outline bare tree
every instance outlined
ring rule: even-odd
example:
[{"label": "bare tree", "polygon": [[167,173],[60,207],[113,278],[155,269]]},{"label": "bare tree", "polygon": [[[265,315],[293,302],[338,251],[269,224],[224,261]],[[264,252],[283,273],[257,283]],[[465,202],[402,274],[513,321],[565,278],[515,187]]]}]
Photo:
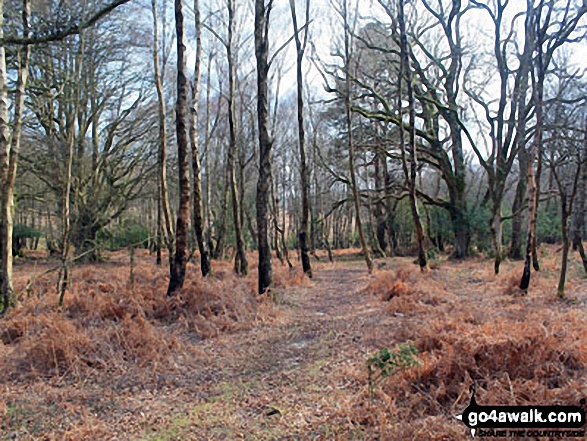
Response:
[{"label": "bare tree", "polygon": [[268,216],[271,180],[271,142],[268,127],[268,83],[269,63],[268,59],[269,43],[269,24],[272,7],[272,0],[266,4],[264,0],[255,0],[255,52],[257,63],[257,109],[259,144],[259,174],[257,186],[257,198],[256,203],[259,263],[258,268],[258,293],[263,294],[273,283],[270,245],[268,232]]},{"label": "bare tree", "polygon": [[409,54],[405,24],[404,7],[404,0],[399,0],[398,17],[398,21],[400,36],[401,65],[399,79],[400,85],[398,88],[399,100],[398,98],[399,119],[403,122],[401,91],[402,93],[401,81],[402,75],[405,75],[408,105],[409,133],[409,172],[405,153],[404,132],[403,126],[400,127],[400,139],[402,159],[402,166],[407,183],[411,209],[418,247],[418,263],[422,271],[426,270],[427,264],[426,254],[424,248],[424,232],[417,204],[416,183],[418,164],[416,145],[416,127],[415,118],[414,97],[412,81],[412,73],[409,60]]},{"label": "bare tree", "polygon": [[[488,180],[488,192],[491,199],[491,213],[490,228],[492,233],[494,249],[494,273],[498,274],[503,255],[502,242],[502,206],[506,188],[506,183],[516,157],[524,161],[526,124],[529,108],[527,104],[528,78],[531,67],[533,46],[532,29],[534,17],[530,10],[526,16],[524,30],[525,30],[524,49],[517,59],[517,69],[510,66],[508,47],[512,46],[514,32],[508,32],[504,37],[504,16],[508,3],[498,0],[495,4],[495,12],[489,5],[475,1],[471,3],[487,12],[493,25],[493,56],[495,60],[495,67],[499,75],[499,90],[497,110],[491,109],[490,104],[494,99],[494,93],[485,98],[480,95],[485,92],[487,76],[480,73],[488,67],[481,65],[475,73],[480,79],[477,86],[480,92],[473,91],[469,83],[474,80],[467,78],[464,83],[464,89],[468,96],[483,109],[489,130],[489,137],[491,141],[491,154],[485,158],[474,144],[474,150],[480,163],[487,174]],[[520,15],[516,14],[509,25],[513,31]],[[521,211],[520,196],[518,196],[518,206],[513,209]],[[513,91],[509,90],[508,84],[512,82],[513,77]],[[505,113],[509,104],[509,115]],[[518,192],[522,193],[524,189],[520,188]],[[522,148],[524,152],[518,153]]]},{"label": "bare tree", "polygon": [[569,238],[568,225],[569,219],[573,212],[573,207],[578,187],[581,170],[585,165],[585,158],[580,149],[574,149],[562,149],[555,162],[550,163],[550,165],[557,187],[560,198],[561,206],[561,228],[563,244],[563,248],[559,281],[558,286],[558,296],[562,299],[565,295],[565,285],[568,261],[569,247]]},{"label": "bare tree", "polygon": [[[309,218],[310,214],[309,199],[309,183],[308,170],[306,158],[304,116],[303,81],[303,63],[304,55],[308,40],[308,28],[305,29],[303,39],[300,38],[295,5],[295,0],[290,0],[290,7],[294,31],[294,35],[297,53],[296,60],[297,95],[298,137],[298,141],[300,156],[300,172],[302,196],[302,208],[300,228],[298,236],[303,272],[312,278],[312,271],[309,256],[308,240],[309,238]],[[305,16],[306,26],[309,22],[310,0],[306,0],[305,5]]]},{"label": "bare tree", "polygon": [[242,218],[239,206],[243,201],[239,201],[239,193],[237,189],[236,177],[235,173],[237,152],[236,105],[236,67],[234,55],[233,56],[234,44],[233,40],[234,36],[235,0],[228,0],[228,11],[229,15],[228,34],[226,45],[229,73],[229,92],[228,97],[229,111],[228,115],[230,140],[228,150],[227,165],[229,169],[229,182],[231,190],[233,211],[233,217],[235,229],[236,243],[235,270],[238,274],[245,275],[248,273],[248,262],[244,248],[244,244],[242,232]]},{"label": "bare tree", "polygon": [[[4,44],[0,44],[0,267],[0,292],[4,312],[15,303],[12,273],[12,254],[14,202],[14,189],[20,145],[23,110],[28,73],[29,47],[25,46],[18,52],[18,74],[14,107],[14,120],[12,124],[12,133],[10,133],[10,126],[8,109],[6,56]],[[23,39],[27,39],[29,35],[29,26],[30,4],[29,0],[23,0],[22,11]],[[0,0],[0,38],[4,38],[4,0]]]},{"label": "bare tree", "polygon": [[[585,225],[585,218],[587,195],[587,165],[583,164],[581,171],[580,181],[578,188],[576,207],[574,211],[572,223],[572,242],[574,250],[578,250],[585,271],[587,274],[587,256],[583,244]],[[587,154],[587,138],[584,143],[584,153]],[[587,121],[585,121],[585,128],[587,134]]]},{"label": "bare tree", "polygon": [[347,0],[343,0],[341,13],[343,21],[344,31],[344,95],[343,97],[345,109],[347,136],[347,142],[350,180],[351,188],[355,210],[356,224],[359,236],[361,247],[369,274],[373,272],[373,263],[366,242],[360,214],[360,196],[356,180],[355,159],[351,106],[352,80],[351,66],[352,48],[351,30],[349,20],[348,4]]},{"label": "bare tree", "polygon": [[[169,259],[170,275],[174,273],[173,269],[175,256],[175,241],[168,192],[166,172],[167,152],[167,136],[166,107],[163,87],[164,79],[165,63],[161,63],[159,52],[159,30],[157,6],[157,0],[152,0],[153,29],[153,58],[155,82],[157,95],[159,131],[158,138],[159,144],[158,167],[158,198],[159,202],[158,211],[159,224],[162,217],[164,221],[164,238],[169,254]],[[162,234],[163,230],[160,226],[158,234]],[[166,58],[164,53],[163,60]]]},{"label": "bare tree", "polygon": [[196,43],[195,65],[192,86],[192,98],[191,115],[192,119],[189,134],[191,143],[192,151],[193,187],[193,216],[194,228],[196,239],[200,253],[200,263],[202,275],[205,276],[211,271],[211,267],[207,249],[205,244],[203,231],[204,227],[204,222],[202,204],[200,154],[197,136],[198,110],[198,96],[200,80],[201,58],[202,51],[200,10],[198,0],[194,0]]},{"label": "bare tree", "polygon": [[[527,12],[534,13],[536,18],[533,22],[535,27],[534,37],[535,43],[534,71],[532,76],[533,96],[536,123],[529,155],[527,174],[528,200],[529,214],[524,268],[520,283],[520,289],[527,291],[530,282],[531,274],[530,265],[534,260],[534,269],[538,270],[536,243],[536,225],[539,196],[539,181],[542,159],[544,120],[544,87],[546,75],[556,50],[567,42],[583,17],[587,12],[587,2],[573,10],[574,1],[570,0],[560,9],[554,1],[542,0],[535,9]],[[535,172],[534,168],[534,162],[538,164]]]},{"label": "bare tree", "polygon": [[176,240],[175,261],[168,288],[167,295],[172,296],[180,293],[183,287],[189,254],[188,249],[188,241],[190,218],[190,194],[189,159],[188,118],[188,103],[189,87],[186,72],[186,51],[184,29],[184,16],[182,0],[175,0],[175,20],[177,55],[177,91],[176,114],[176,132],[178,152],[179,176],[179,204],[176,228]]}]

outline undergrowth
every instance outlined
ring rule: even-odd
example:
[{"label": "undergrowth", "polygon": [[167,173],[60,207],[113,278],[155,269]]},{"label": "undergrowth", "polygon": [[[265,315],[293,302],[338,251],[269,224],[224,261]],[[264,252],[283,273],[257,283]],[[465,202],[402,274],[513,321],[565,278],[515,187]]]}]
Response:
[{"label": "undergrowth", "polygon": [[[123,372],[135,367],[158,370],[174,357],[186,350],[186,342],[213,337],[223,333],[250,328],[255,322],[271,320],[273,313],[267,297],[257,295],[253,273],[244,279],[235,275],[229,262],[214,262],[214,274],[203,280],[196,265],[189,264],[182,295],[167,298],[168,269],[164,266],[156,268],[152,258],[143,253],[134,269],[134,285],[129,284],[129,269],[126,252],[113,253],[109,262],[73,268],[73,290],[67,293],[62,308],[58,308],[54,288],[54,276],[46,275],[36,282],[22,301],[0,323],[0,377],[32,381],[36,378],[81,378],[89,374]],[[302,271],[277,269],[275,278],[277,286],[284,287],[305,283]],[[28,278],[17,278],[17,292],[28,283]]]},{"label": "undergrowth", "polygon": [[[534,274],[530,291],[527,296],[521,296],[517,287],[521,273],[520,265],[505,263],[501,276],[495,276],[478,264],[468,263],[448,263],[438,271],[417,277],[409,270],[381,271],[364,287],[364,292],[377,296],[389,315],[406,317],[396,330],[389,329],[389,343],[411,341],[418,353],[419,364],[408,369],[399,369],[392,375],[380,375],[376,399],[373,405],[372,370],[368,372],[369,391],[363,391],[341,413],[365,433],[380,433],[382,439],[446,439],[463,440],[471,438],[465,426],[454,422],[452,416],[463,410],[470,401],[469,385],[476,384],[478,404],[513,405],[577,405],[587,392],[587,344],[584,337],[587,333],[587,316],[576,305],[582,302],[564,303],[556,300],[556,281],[554,275]],[[387,367],[387,362],[399,356],[384,349],[370,359],[369,365]],[[552,262],[545,259],[544,265],[547,269]]]}]

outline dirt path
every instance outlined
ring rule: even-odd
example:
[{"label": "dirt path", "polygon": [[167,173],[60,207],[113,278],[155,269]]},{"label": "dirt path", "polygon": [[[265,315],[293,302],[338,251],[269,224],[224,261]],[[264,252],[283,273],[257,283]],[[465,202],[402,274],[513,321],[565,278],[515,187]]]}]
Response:
[{"label": "dirt path", "polygon": [[301,286],[285,290],[280,296],[280,319],[274,324],[257,326],[252,330],[209,340],[201,346],[202,353],[186,366],[184,375],[175,373],[173,378],[160,379],[166,384],[157,394],[157,402],[176,403],[180,411],[142,424],[144,439],[159,440],[182,439],[245,439],[258,440],[281,439],[332,439],[344,434],[343,439],[361,438],[331,419],[338,408],[348,402],[366,384],[356,380],[358,371],[364,370],[365,356],[377,348],[378,331],[391,319],[384,314],[380,304],[359,290],[366,284],[364,267],[357,263],[342,264],[321,268],[311,286]]}]

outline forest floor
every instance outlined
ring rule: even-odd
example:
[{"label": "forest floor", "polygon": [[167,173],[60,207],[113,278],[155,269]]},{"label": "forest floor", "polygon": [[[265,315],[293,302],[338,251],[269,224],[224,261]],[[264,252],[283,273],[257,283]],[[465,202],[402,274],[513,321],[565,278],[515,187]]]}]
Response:
[{"label": "forest floor", "polygon": [[[520,262],[505,262],[499,278],[491,273],[492,263],[481,259],[464,262],[442,261],[422,275],[408,258],[379,259],[375,275],[367,275],[363,262],[346,253],[333,264],[322,262],[315,264],[315,278],[309,283],[294,272],[275,268],[281,278],[275,304],[266,299],[249,308],[245,294],[254,291],[254,273],[245,281],[232,276],[227,265],[216,272],[213,290],[226,290],[225,297],[243,296],[242,303],[225,306],[217,302],[194,315],[189,302],[168,303],[161,310],[152,305],[165,301],[148,290],[164,288],[165,274],[145,255],[140,256],[132,290],[125,281],[124,255],[114,256],[108,265],[76,269],[78,288],[61,310],[46,302],[55,281],[38,282],[45,291],[31,294],[13,314],[0,321],[0,439],[5,440],[398,440],[471,440],[467,427],[453,418],[469,404],[471,383],[478,385],[477,401],[484,404],[574,404],[587,395],[587,313],[587,281],[577,260],[571,263],[567,300],[556,299],[557,253],[554,247],[543,252],[543,269],[533,275],[531,292],[524,297],[514,288],[521,271]],[[416,365],[381,379],[370,392],[365,360],[384,347],[394,352],[399,344],[408,342],[417,350]],[[17,266],[16,273],[20,288],[47,264],[29,262]],[[185,289],[217,295],[202,288],[207,281],[194,280]],[[253,317],[243,318],[251,308]],[[113,296],[113,301],[96,300]]]}]

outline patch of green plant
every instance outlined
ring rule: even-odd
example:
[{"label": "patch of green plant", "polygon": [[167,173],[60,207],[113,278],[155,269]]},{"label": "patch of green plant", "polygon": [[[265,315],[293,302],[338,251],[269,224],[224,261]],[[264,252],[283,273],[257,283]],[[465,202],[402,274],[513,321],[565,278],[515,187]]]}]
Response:
[{"label": "patch of green plant", "polygon": [[38,238],[42,237],[43,233],[39,230],[33,227],[20,224],[15,224],[13,228],[13,239],[22,239],[24,238],[29,239]]},{"label": "patch of green plant", "polygon": [[427,261],[436,261],[438,260],[440,256],[440,252],[437,247],[432,247],[426,250],[426,257]]},{"label": "patch of green plant", "polygon": [[366,363],[368,374],[369,391],[372,400],[374,396],[374,389],[377,383],[397,372],[403,371],[420,364],[416,358],[419,353],[416,347],[410,342],[400,344],[394,352],[388,348],[384,348],[367,358]]},{"label": "patch of green plant", "polygon": [[132,220],[125,220],[120,224],[107,229],[102,229],[98,235],[98,241],[109,250],[113,251],[132,246],[137,247],[147,247],[150,234],[148,229],[143,225]]}]

